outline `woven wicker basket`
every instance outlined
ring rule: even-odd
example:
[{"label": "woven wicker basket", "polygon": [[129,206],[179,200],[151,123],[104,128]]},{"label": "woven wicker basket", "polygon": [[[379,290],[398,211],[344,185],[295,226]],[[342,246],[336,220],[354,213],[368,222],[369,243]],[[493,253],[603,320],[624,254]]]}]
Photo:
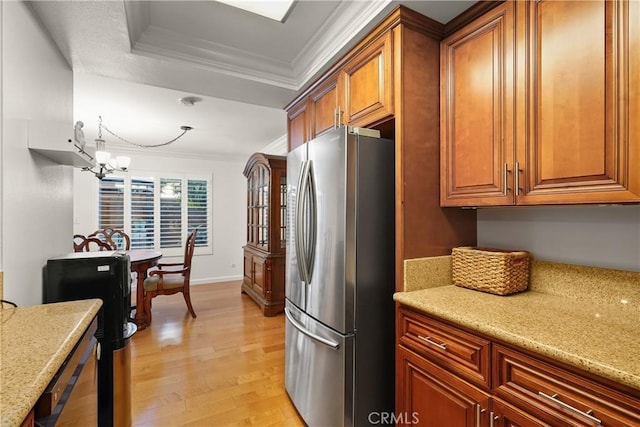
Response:
[{"label": "woven wicker basket", "polygon": [[526,290],[528,286],[530,257],[528,252],[522,251],[508,251],[497,249],[477,247],[459,247],[452,250],[452,279],[454,285],[499,295],[505,295]]}]

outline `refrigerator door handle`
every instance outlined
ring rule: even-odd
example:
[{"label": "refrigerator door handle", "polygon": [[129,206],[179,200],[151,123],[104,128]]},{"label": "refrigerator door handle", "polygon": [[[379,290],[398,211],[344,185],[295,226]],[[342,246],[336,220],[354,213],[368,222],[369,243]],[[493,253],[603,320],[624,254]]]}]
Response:
[{"label": "refrigerator door handle", "polygon": [[291,324],[295,328],[300,332],[310,338],[335,350],[339,349],[340,344],[331,340],[322,337],[309,331],[300,323],[295,320],[291,314],[289,308],[285,307],[284,310],[287,319]]},{"label": "refrigerator door handle", "polygon": [[303,161],[298,181],[298,193],[296,198],[295,217],[296,221],[295,228],[295,247],[296,251],[298,272],[303,282],[307,283],[306,266],[306,261],[305,252],[303,244],[304,216],[304,205],[307,169],[307,161]]},{"label": "refrigerator door handle", "polygon": [[317,235],[317,201],[316,186],[314,174],[314,170],[312,161],[309,161],[307,184],[309,191],[309,195],[310,197],[308,207],[309,207],[308,220],[309,221],[308,228],[307,254],[305,256],[307,263],[306,267],[307,269],[307,276],[308,280],[307,283],[311,282],[313,274],[313,270],[315,259],[315,254]]}]

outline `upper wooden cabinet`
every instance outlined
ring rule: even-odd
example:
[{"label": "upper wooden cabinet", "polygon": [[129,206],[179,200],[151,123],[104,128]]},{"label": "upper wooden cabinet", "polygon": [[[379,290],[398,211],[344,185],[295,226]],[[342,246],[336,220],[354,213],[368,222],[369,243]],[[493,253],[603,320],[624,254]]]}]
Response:
[{"label": "upper wooden cabinet", "polygon": [[514,48],[514,4],[509,2],[500,5],[487,14],[448,37],[441,44],[441,204],[449,206],[456,206],[472,204],[508,204],[513,202],[513,194],[508,194],[506,164],[513,164],[514,95],[513,90]]},{"label": "upper wooden cabinet", "polygon": [[341,122],[341,118],[342,104],[341,106],[338,85],[338,76],[337,74],[330,77],[321,85],[309,94],[309,102],[311,113],[309,117],[311,132],[311,139],[331,129],[338,127]]},{"label": "upper wooden cabinet", "polygon": [[639,202],[640,198],[640,129],[637,118],[640,114],[640,6],[637,1],[584,1],[537,1],[504,3],[442,41],[441,98],[441,205],[446,206],[469,206]]},{"label": "upper wooden cabinet", "polygon": [[287,112],[287,123],[288,143],[289,151],[307,142],[309,139],[310,134],[309,129],[308,106],[309,103],[306,100],[297,104]]},{"label": "upper wooden cabinet", "polygon": [[[343,124],[359,127],[368,127],[392,116],[393,112],[393,93],[392,80],[393,72],[392,49],[392,32],[388,31],[357,54],[352,57],[338,70],[329,75],[305,97],[301,99],[288,109],[290,150],[301,144]],[[309,130],[307,139],[300,138],[304,128]]]},{"label": "upper wooden cabinet", "polygon": [[388,32],[347,63],[340,74],[340,80],[344,101],[344,117],[340,122],[357,127],[365,127],[380,121],[393,114],[392,93],[392,80],[393,72],[392,53],[391,32]]}]

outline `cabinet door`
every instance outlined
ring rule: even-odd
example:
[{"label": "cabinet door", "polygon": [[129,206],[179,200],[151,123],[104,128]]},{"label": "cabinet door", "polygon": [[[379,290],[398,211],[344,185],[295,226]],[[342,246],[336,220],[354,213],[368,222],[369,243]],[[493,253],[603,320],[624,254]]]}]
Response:
[{"label": "cabinet door", "polygon": [[311,139],[329,130],[339,126],[338,120],[341,115],[339,112],[342,108],[339,104],[338,86],[337,88],[338,79],[337,75],[331,77],[324,83],[310,94],[309,98],[311,107]]},{"label": "cabinet door", "polygon": [[310,134],[309,129],[308,104],[307,99],[304,99],[290,109],[287,114],[288,136],[288,150],[290,151],[307,142],[309,139]]},{"label": "cabinet door", "polygon": [[490,423],[490,427],[550,427],[550,425],[542,422],[531,415],[506,403],[494,398],[491,402]]},{"label": "cabinet door", "polygon": [[450,373],[398,345],[397,360],[398,365],[396,417],[400,417],[399,425],[413,425],[438,427],[447,426],[463,427],[467,426],[474,427],[487,424],[488,395]]},{"label": "cabinet door", "polygon": [[524,92],[518,96],[527,115],[519,125],[517,154],[520,170],[518,204],[606,202],[640,201],[639,81],[640,41],[640,7],[637,1],[542,1],[530,1],[518,17],[519,40],[524,39],[518,51],[529,52],[529,56],[519,72]]},{"label": "cabinet door", "polygon": [[243,283],[248,286],[252,288],[253,278],[253,258],[251,254],[245,251],[243,257],[244,262],[243,263]]},{"label": "cabinet door", "polygon": [[513,85],[514,55],[513,51],[514,17],[513,9],[517,4],[507,2],[443,40],[441,46],[441,206],[471,206],[513,204],[514,198],[512,189],[514,108]]},{"label": "cabinet door", "polygon": [[344,67],[341,73],[340,82],[343,86],[338,91],[344,94],[344,116],[339,122],[358,127],[367,127],[393,114],[392,83],[392,71],[393,65],[391,32],[389,31],[378,39],[348,62]]},{"label": "cabinet door", "polygon": [[266,263],[265,259],[258,257],[253,256],[252,260],[253,272],[253,289],[261,295],[265,296],[265,285],[267,277],[266,267]]}]

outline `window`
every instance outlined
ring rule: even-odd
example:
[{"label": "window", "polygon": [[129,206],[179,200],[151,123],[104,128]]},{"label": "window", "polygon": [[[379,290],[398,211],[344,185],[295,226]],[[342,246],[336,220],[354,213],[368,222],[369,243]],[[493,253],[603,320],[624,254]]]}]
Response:
[{"label": "window", "polygon": [[212,248],[210,232],[211,202],[210,197],[211,179],[206,177],[150,175],[145,177],[137,176],[109,176],[102,179],[99,184],[98,199],[98,228],[112,227],[125,230],[131,237],[131,249],[158,249],[168,256],[181,256],[186,234],[197,226],[198,232],[196,243],[196,253],[211,253]]}]

